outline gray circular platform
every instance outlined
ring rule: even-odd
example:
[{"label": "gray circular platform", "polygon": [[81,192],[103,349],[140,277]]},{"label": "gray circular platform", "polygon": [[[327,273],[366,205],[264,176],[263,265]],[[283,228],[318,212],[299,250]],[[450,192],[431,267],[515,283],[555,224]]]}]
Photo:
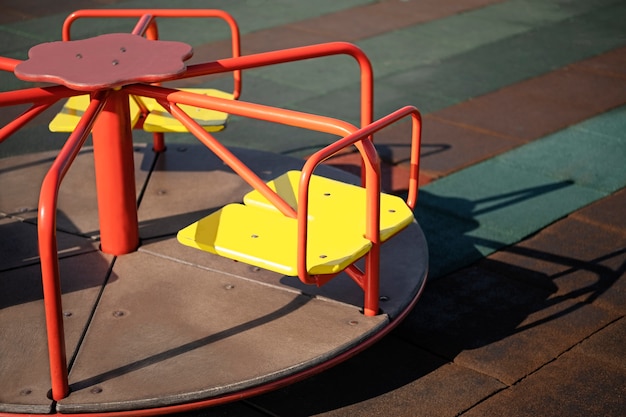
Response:
[{"label": "gray circular platform", "polygon": [[[361,289],[347,276],[339,276],[321,288],[302,284],[297,278],[283,276],[183,246],[176,241],[175,234],[180,229],[228,203],[238,201],[251,188],[201,145],[171,145],[167,151],[157,155],[144,145],[136,145],[135,160],[141,243],[138,252],[116,257],[98,252],[98,223],[92,152],[88,148],[81,152],[62,185],[59,198],[58,235],[71,395],[56,404],[48,398],[49,382],[45,328],[37,250],[36,214],[40,183],[56,153],[50,152],[0,159],[0,331],[0,413],[59,413],[109,412],[158,408],[169,413],[181,404],[209,405],[263,392],[317,372],[362,350],[393,328],[410,309],[423,288],[427,271],[427,247],[420,227],[416,222],[383,245],[381,257],[381,315],[366,318],[360,311],[363,300]],[[236,149],[232,151],[267,181],[291,169],[301,169],[302,160],[258,151]],[[354,176],[330,167],[320,167],[318,174],[350,182],[358,181]]]}]

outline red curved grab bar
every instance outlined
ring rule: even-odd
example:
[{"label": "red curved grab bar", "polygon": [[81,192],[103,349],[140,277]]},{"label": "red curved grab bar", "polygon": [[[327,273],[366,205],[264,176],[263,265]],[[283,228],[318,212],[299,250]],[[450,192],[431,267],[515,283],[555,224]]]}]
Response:
[{"label": "red curved grab bar", "polygon": [[97,116],[104,107],[109,91],[100,91],[95,94],[75,130],[64,145],[45,177],[42,184],[39,201],[38,234],[46,321],[52,390],[53,400],[60,400],[66,397],[68,393],[68,381],[62,311],[56,233],[56,217],[58,190],[65,175],[90,133]]}]

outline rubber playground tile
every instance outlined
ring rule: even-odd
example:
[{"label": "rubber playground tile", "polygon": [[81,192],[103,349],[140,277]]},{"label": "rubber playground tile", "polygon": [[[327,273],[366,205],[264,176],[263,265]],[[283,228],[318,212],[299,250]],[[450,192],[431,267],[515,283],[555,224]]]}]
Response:
[{"label": "rubber playground tile", "polygon": [[562,355],[516,385],[489,398],[467,411],[464,415],[471,417],[493,417],[507,415],[514,409],[516,416],[527,417],[542,415],[583,417],[594,416],[618,417],[623,415],[623,387],[626,382],[626,371],[621,367],[573,350]]},{"label": "rubber playground tile", "polygon": [[623,87],[624,80],[617,77],[609,77],[576,70],[570,66],[527,81],[524,81],[483,96],[437,112],[437,116],[450,121],[479,127],[503,136],[528,141],[541,137],[590,117],[626,103],[626,91]]},{"label": "rubber playground tile", "polygon": [[498,230],[503,234],[523,238],[575,210],[605,196],[604,192],[580,186],[571,181],[558,179],[512,167],[500,161],[500,156],[470,167],[425,186],[423,190],[429,192],[420,198],[420,204],[478,223],[479,227],[485,227],[491,230]]},{"label": "rubber playground tile", "polygon": [[[501,162],[527,172],[539,173],[559,181],[570,181],[579,186],[586,187],[606,193],[611,193],[626,185],[626,169],[624,162],[626,155],[626,137],[599,133],[598,129],[607,131],[601,120],[591,120],[581,125],[576,125],[506,153],[497,158]],[[622,107],[611,112],[614,119],[626,121],[626,107]]]},{"label": "rubber playground tile", "polygon": [[[409,409],[411,415],[456,415],[482,398],[494,393],[504,387],[501,383],[489,377],[449,363],[396,337],[387,337],[360,354],[326,371],[323,375],[315,376],[281,390],[253,398],[250,402],[275,415],[303,416],[308,415],[349,416],[407,415]],[[430,395],[435,390],[443,395]],[[301,408],[301,404],[307,404],[306,409]],[[360,389],[347,389],[356,386]]]},{"label": "rubber playground tile", "polygon": [[572,218],[580,219],[584,221],[591,222],[603,228],[618,231],[622,233],[626,233],[626,216],[623,215],[626,204],[626,187],[611,195],[610,198],[603,199],[572,214]]},{"label": "rubber playground tile", "polygon": [[[35,19],[53,14],[71,12],[71,11],[86,8],[95,8],[102,7],[103,2],[96,0],[72,0],[72,7],[69,11],[66,2],[61,2],[54,0],[41,0],[37,1],[29,1],[13,2],[9,5],[0,5],[0,24],[16,21]],[[123,0],[107,0],[106,3],[110,5],[123,2]]]},{"label": "rubber playground tile", "polygon": [[[448,58],[500,40],[509,39],[511,36],[529,31],[533,28],[527,25],[509,23],[501,20],[493,21],[481,14],[490,7],[486,7],[423,24],[391,32],[357,42],[374,64],[374,69],[378,77]],[[327,67],[334,64],[322,62],[307,66],[300,64],[291,71],[263,74],[268,78],[291,85],[308,85],[321,87],[317,79],[323,79],[327,82],[320,88],[322,92],[351,84],[342,74],[342,82],[336,82],[337,74],[326,73]],[[416,49],[416,40],[427,47]],[[336,68],[340,71],[344,70],[344,66]],[[411,53],[406,51],[416,51]]]},{"label": "rubber playground tile", "polygon": [[[438,118],[436,114],[428,114],[423,117],[423,125],[421,169],[443,176],[506,151],[519,145],[519,142],[509,138],[487,132],[480,128],[452,123]],[[406,156],[399,153],[397,162],[406,161]]]},{"label": "rubber playground tile", "polygon": [[596,57],[591,58],[587,60],[573,64],[571,65],[578,70],[589,71],[598,74],[609,76],[615,76],[622,77],[626,76],[626,47],[621,47]]},{"label": "rubber playground tile", "polygon": [[[343,0],[339,2],[331,0],[322,0],[314,2],[300,2],[296,3],[286,0],[276,0],[271,2],[271,6],[262,1],[230,0],[226,2],[208,2],[204,0],[187,0],[183,1],[161,0],[131,0],[123,2],[123,8],[151,8],[156,9],[179,8],[197,8],[206,9],[214,8],[223,10],[229,13],[237,20],[242,34],[275,26],[283,25],[293,22],[319,16],[328,13],[333,13],[344,9],[366,4],[369,0]],[[187,32],[192,36],[195,26],[179,28],[180,32]]]},{"label": "rubber playground tile", "polygon": [[575,353],[581,353],[607,363],[611,363],[619,367],[626,371],[626,365],[623,360],[623,341],[626,340],[626,322],[623,318],[612,323],[589,338],[585,340],[571,351]]},{"label": "rubber playground tile", "polygon": [[590,304],[598,305],[608,310],[624,313],[624,305],[618,300],[623,299],[626,288],[620,284],[620,279],[624,274],[624,263],[626,259],[626,234],[577,219],[572,216],[568,217],[548,227],[538,234],[526,240],[501,250],[478,263],[483,268],[488,269],[535,286],[553,288],[553,299],[571,299]]},{"label": "rubber playground tile", "polygon": [[620,316],[601,308],[568,299],[554,299],[551,289],[531,287],[498,274],[471,267],[433,282],[414,310],[400,328],[401,334],[426,350],[438,352],[459,365],[493,377],[509,385],[514,384]]},{"label": "rubber playground tile", "polygon": [[323,33],[313,33],[297,29],[290,26],[281,26],[265,30],[255,32],[245,36],[242,40],[242,54],[250,54],[278,50],[329,42],[338,40]]},{"label": "rubber playground tile", "polygon": [[623,133],[626,128],[626,106],[623,106],[602,114],[573,126],[577,130],[593,133],[613,138],[619,140],[623,140]]},{"label": "rubber playground tile", "polygon": [[546,25],[593,11],[603,6],[609,6],[617,2],[614,0],[602,0],[591,3],[583,0],[577,0],[569,1],[565,7],[562,2],[556,1],[528,0],[515,0],[513,1],[506,1],[485,10],[484,14],[495,20],[510,20],[520,23],[536,26]]},{"label": "rubber playground tile", "polygon": [[607,8],[547,25],[542,25],[513,36],[497,39],[454,54],[443,54],[431,62],[423,55],[426,48],[416,49],[407,45],[407,49],[397,53],[405,55],[412,50],[416,51],[404,67],[392,66],[395,72],[387,73],[377,70],[377,86],[388,85],[414,94],[416,104],[430,112],[491,92],[517,82],[541,75],[558,68],[622,46],[621,37],[623,30],[620,18],[626,11],[620,4],[614,4]]},{"label": "rubber playground tile", "polygon": [[352,8],[329,15],[324,15],[317,18],[295,23],[290,26],[311,32],[323,33],[338,40],[353,42],[422,22],[438,19],[469,10],[486,6],[502,0],[481,0],[440,2],[431,0],[415,3],[387,0]]},{"label": "rubber playground tile", "polygon": [[383,35],[357,42],[374,63],[380,63],[375,67],[378,76],[382,76],[444,59],[517,34],[522,33],[528,29],[525,25],[512,24],[504,21],[492,21],[482,18],[481,13],[489,7],[469,12],[387,33]]},{"label": "rubber playground tile", "polygon": [[[466,266],[484,257],[498,249],[513,243],[519,239],[514,235],[497,230],[482,226],[476,221],[470,218],[461,218],[428,207],[423,201],[428,192],[421,189],[415,217],[423,230],[429,249],[429,280],[433,280]],[[457,199],[457,203],[460,207],[466,202],[462,199]]]}]

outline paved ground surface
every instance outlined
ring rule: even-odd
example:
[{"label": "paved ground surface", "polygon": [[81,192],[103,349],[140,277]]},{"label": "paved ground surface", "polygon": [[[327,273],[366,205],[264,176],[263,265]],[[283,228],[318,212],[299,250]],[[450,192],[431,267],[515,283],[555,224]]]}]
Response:
[{"label": "paved ground surface", "polygon": [[[0,3],[0,54],[23,59],[27,48],[42,41],[59,40],[61,23],[68,12],[79,8],[122,7],[223,7],[235,16],[244,34],[242,44],[245,53],[337,40],[353,41],[369,55],[376,75],[375,110],[377,118],[407,104],[417,105],[424,114],[424,145],[422,151],[422,189],[417,216],[429,242],[432,274],[421,301],[397,330],[370,349],[331,370],[290,387],[233,404],[190,413],[194,416],[295,416],[306,415],[491,416],[514,415],[622,416],[626,407],[626,366],[624,344],[626,337],[626,188],[626,4],[620,0],[526,0],[374,1],[358,0],[320,1],[114,1],[79,0]],[[245,72],[243,99],[358,121],[356,65],[345,57],[325,59]],[[330,139],[306,134],[294,135],[294,131],[235,119],[219,137],[227,144],[305,157]],[[161,25],[162,37],[192,43],[198,60],[226,56],[224,28],[190,23]],[[376,139],[386,167],[385,188],[402,194],[408,148],[407,133],[402,126],[380,134]],[[48,133],[44,116],[0,146],[0,157],[58,148],[66,136]],[[124,25],[104,22],[77,27],[77,36],[127,29]],[[3,91],[21,85],[6,74],[0,77]],[[354,157],[347,155],[332,162],[350,169]],[[227,88],[228,78],[202,81]],[[187,135],[179,135],[173,142],[192,141]],[[4,111],[0,118],[5,123],[13,114]]]}]

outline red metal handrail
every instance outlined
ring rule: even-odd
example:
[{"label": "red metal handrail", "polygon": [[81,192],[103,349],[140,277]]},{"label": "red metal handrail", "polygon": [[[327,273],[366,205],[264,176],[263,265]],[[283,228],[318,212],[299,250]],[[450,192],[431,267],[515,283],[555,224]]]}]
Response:
[{"label": "red metal handrail", "polygon": [[40,191],[38,225],[39,250],[41,263],[45,313],[48,338],[48,344],[52,393],[53,399],[58,401],[66,397],[69,391],[66,358],[65,341],[63,325],[56,232],[56,217],[58,194],[59,188],[64,177],[90,133],[97,116],[105,106],[108,91],[100,91],[95,94],[76,128],[64,145],[45,177]]},{"label": "red metal handrail", "polygon": [[304,165],[299,186],[299,202],[296,215],[298,220],[298,238],[297,265],[299,278],[305,283],[314,284],[319,282],[315,276],[309,274],[306,263],[308,224],[308,194],[310,179],[316,167],[326,159],[349,146],[355,145],[360,153],[364,162],[366,197],[366,238],[372,242],[372,246],[366,258],[366,269],[362,284],[366,297],[364,310],[366,315],[374,315],[378,313],[379,262],[380,230],[380,169],[378,156],[372,142],[368,139],[374,133],[408,116],[413,117],[412,129],[409,189],[407,204],[413,210],[417,198],[419,163],[419,150],[421,138],[421,115],[415,107],[407,106],[360,129],[340,120],[301,112],[240,101],[235,103],[229,100],[154,86],[137,85],[125,87],[132,94],[143,95],[153,97],[205,145],[286,216],[294,217],[293,209],[242,162],[190,117],[179,108],[178,103],[203,108],[207,108],[247,117],[309,129],[345,137],[322,149],[311,156]]}]

